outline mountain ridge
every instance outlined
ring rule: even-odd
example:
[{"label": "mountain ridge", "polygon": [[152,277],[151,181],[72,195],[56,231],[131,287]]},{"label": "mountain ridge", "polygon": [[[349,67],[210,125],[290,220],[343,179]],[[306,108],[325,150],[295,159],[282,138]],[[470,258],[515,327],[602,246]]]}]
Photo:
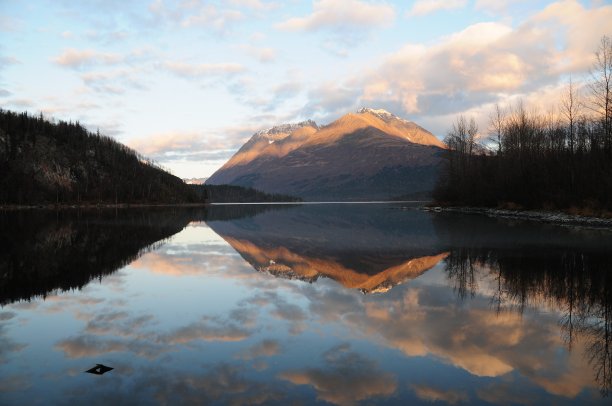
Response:
[{"label": "mountain ridge", "polygon": [[349,113],[322,127],[310,120],[294,124],[285,124],[255,133],[238,151],[235,155],[207,180],[207,184],[231,184],[259,189],[271,193],[280,193],[298,196],[306,200],[335,200],[389,199],[395,196],[429,193],[433,188],[444,145],[431,133],[415,123],[398,117],[382,109],[363,108],[354,113]]}]

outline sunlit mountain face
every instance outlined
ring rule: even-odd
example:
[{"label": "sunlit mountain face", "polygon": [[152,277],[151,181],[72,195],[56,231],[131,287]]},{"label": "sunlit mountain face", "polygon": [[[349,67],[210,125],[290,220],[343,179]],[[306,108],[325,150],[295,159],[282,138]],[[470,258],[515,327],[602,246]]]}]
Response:
[{"label": "sunlit mountain face", "polygon": [[[27,212],[2,213],[0,268],[3,306],[0,310],[0,404],[85,403],[114,399],[119,403],[304,404],[430,404],[434,402],[482,404],[607,404],[611,380],[612,292],[612,232],[604,230],[571,228],[450,213],[432,213],[396,205],[228,205],[196,210],[154,210],[66,211],[28,217]],[[101,375],[85,373],[99,364],[112,369]]]},{"label": "sunlit mountain face", "polygon": [[398,117],[384,110],[364,108],[355,113],[350,113],[327,125],[321,127],[312,121],[282,125],[258,132],[224,165],[206,181],[210,184],[231,184],[251,187],[271,193],[281,193],[300,197],[306,200],[382,200],[405,196],[427,196],[433,188],[445,145],[431,133],[415,123]]}]

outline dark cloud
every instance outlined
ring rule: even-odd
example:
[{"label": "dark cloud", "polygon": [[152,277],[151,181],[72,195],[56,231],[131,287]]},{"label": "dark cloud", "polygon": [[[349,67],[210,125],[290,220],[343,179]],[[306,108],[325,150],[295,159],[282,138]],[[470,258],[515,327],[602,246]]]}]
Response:
[{"label": "dark cloud", "polygon": [[280,350],[280,345],[277,340],[266,339],[257,344],[256,344],[241,352],[236,355],[236,358],[246,360],[251,360],[256,358],[273,356],[279,354]]},{"label": "dark cloud", "polygon": [[443,402],[452,405],[459,403],[466,403],[468,400],[468,396],[466,392],[454,390],[437,388],[425,385],[410,385],[419,399],[430,402]]},{"label": "dark cloud", "polygon": [[3,319],[2,318],[3,324],[0,324],[0,365],[7,362],[11,358],[17,356],[17,353],[23,350],[28,345],[16,342],[7,336],[7,325],[3,323],[13,318],[11,317]]},{"label": "dark cloud", "polygon": [[6,321],[11,319],[15,317],[16,315],[16,313],[8,311],[4,311],[6,312],[0,312],[0,321]]},{"label": "dark cloud", "polygon": [[247,330],[232,323],[214,318],[202,318],[200,321],[192,323],[186,326],[160,336],[158,340],[162,343],[167,344],[183,344],[195,341],[241,341],[247,339],[251,333]]},{"label": "dark cloud", "polygon": [[282,372],[279,377],[296,385],[308,385],[313,387],[317,392],[318,399],[340,405],[352,405],[358,402],[375,397],[387,397],[395,394],[397,387],[396,378],[391,374],[380,369],[375,362],[355,352],[349,351],[349,347],[343,345],[331,349],[324,354],[324,359],[326,364],[325,368],[308,368],[300,370],[293,370]]}]

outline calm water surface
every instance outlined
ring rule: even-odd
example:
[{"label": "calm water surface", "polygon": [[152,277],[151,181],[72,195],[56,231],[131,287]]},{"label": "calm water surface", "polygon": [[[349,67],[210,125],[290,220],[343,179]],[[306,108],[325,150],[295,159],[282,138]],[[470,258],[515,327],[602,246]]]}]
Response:
[{"label": "calm water surface", "polygon": [[[146,210],[0,213],[0,404],[306,404],[318,402],[343,405],[364,404],[472,403],[477,404],[608,404],[612,372],[612,231],[577,229],[465,215],[406,210],[397,205],[335,205],[251,206],[218,206],[197,210]],[[114,369],[100,376],[83,372],[101,363]]]}]

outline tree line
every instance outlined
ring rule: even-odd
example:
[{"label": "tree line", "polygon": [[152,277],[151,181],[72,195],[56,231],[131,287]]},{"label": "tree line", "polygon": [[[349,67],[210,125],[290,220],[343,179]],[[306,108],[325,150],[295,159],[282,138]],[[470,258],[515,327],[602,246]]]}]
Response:
[{"label": "tree line", "polygon": [[270,194],[255,189],[232,185],[211,185],[206,184],[202,185],[190,185],[197,193],[199,198],[214,203],[230,203],[275,202],[301,202],[301,198],[280,194]]},{"label": "tree line", "polygon": [[217,202],[251,202],[296,201],[293,197],[282,195],[272,195],[252,189],[225,185],[188,185],[151,160],[108,136],[89,131],[78,122],[50,122],[41,114],[37,116],[0,109],[0,204],[30,205],[49,204],[147,204],[156,203],[171,204]]},{"label": "tree line", "polygon": [[445,138],[448,147],[446,165],[439,178],[433,197],[440,203],[492,207],[499,206],[554,209],[612,210],[612,39],[604,35],[595,54],[595,63],[591,71],[591,77],[585,87],[588,91],[588,95],[580,96],[574,82],[570,79],[555,111],[543,114],[527,106],[521,101],[512,106],[504,108],[496,105],[490,116],[489,127],[489,147],[484,147],[477,142],[479,130],[473,118],[458,117]]},{"label": "tree line", "polygon": [[110,137],[89,131],[77,122],[60,121],[56,123],[46,120],[42,114],[36,116],[4,110],[0,111],[0,204],[36,204],[55,203],[59,204],[104,203],[185,203],[198,201],[198,196],[179,178],[167,172],[150,160]]}]

